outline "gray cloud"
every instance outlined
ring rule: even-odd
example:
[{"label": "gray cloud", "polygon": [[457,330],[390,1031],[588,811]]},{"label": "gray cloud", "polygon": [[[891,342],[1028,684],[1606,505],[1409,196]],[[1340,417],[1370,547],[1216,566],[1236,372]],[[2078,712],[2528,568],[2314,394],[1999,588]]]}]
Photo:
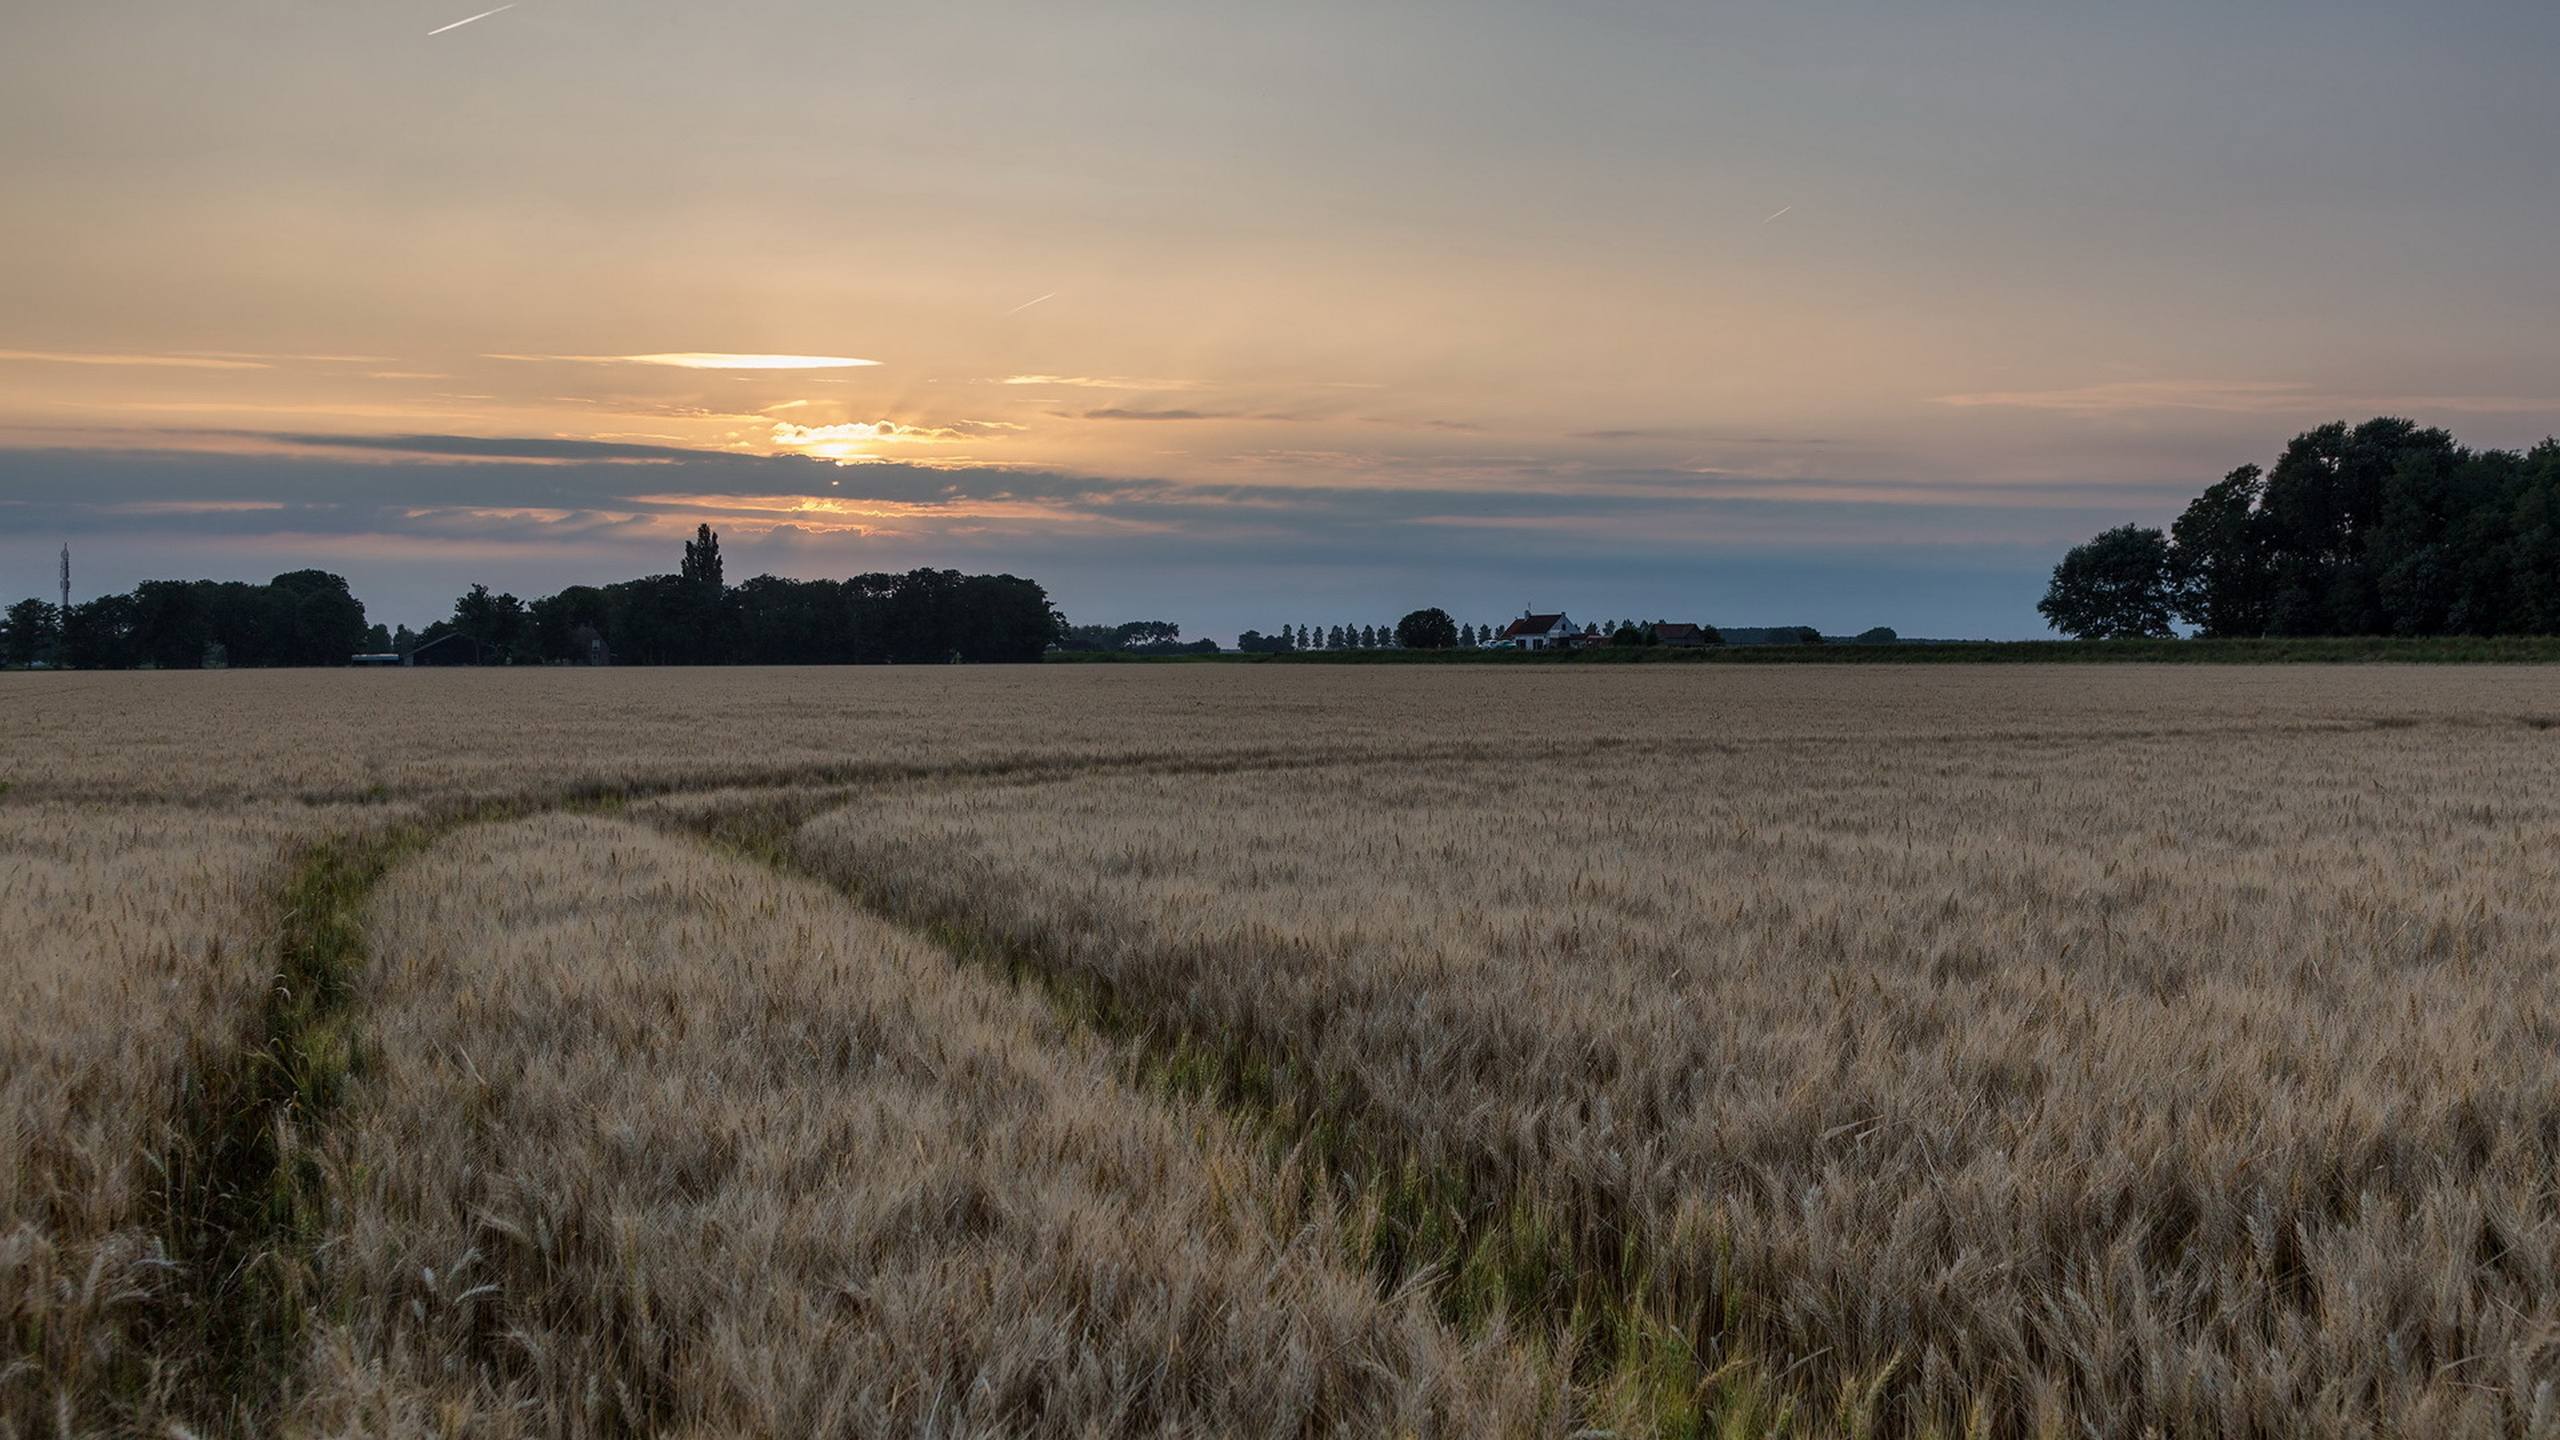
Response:
[{"label": "gray cloud", "polygon": [[[284,454],[0,449],[0,509],[12,534],[46,543],[0,544],[0,592],[41,589],[56,537],[74,541],[84,591],[177,572],[254,578],[308,563],[345,572],[383,616],[423,622],[475,578],[528,594],[668,568],[670,534],[700,516],[728,531],[734,573],[842,574],[926,564],[1009,570],[1042,578],[1078,616],[1166,610],[1201,631],[1326,618],[1392,619],[1397,604],[1441,603],[1489,620],[1533,593],[1581,608],[1835,626],[1893,623],[1911,633],[2025,633],[2041,572],[2060,543],[2160,506],[2135,494],[2093,493],[2056,509],[2020,509],[1991,486],[1950,492],[1949,503],[1915,505],[1885,482],[1828,482],[1821,500],[1788,500],[1793,481],[1591,468],[1567,476],[1509,473],[1479,488],[1378,483],[1332,486],[1206,484],[1045,471],[830,464],[797,457],[708,454],[596,442],[416,435],[345,445],[342,437],[274,435]],[[773,504],[776,496],[889,509],[875,534]],[[1746,588],[1716,577],[1757,576]]]},{"label": "gray cloud", "polygon": [[1232,411],[1208,411],[1184,408],[1162,409],[1148,409],[1129,407],[1102,407],[1081,412],[1081,418],[1091,420],[1152,421],[1205,421],[1273,418]]},{"label": "gray cloud", "polygon": [[342,533],[414,530],[420,511],[663,513],[718,508],[746,514],[726,502],[795,497],[834,504],[871,501],[930,512],[1026,501],[1058,514],[1174,524],[1195,535],[1328,536],[1386,525],[1487,526],[1545,521],[1589,527],[1646,515],[1888,515],[1917,535],[1936,517],[1997,514],[2006,526],[2075,533],[2090,515],[2143,512],[2171,502],[2179,485],[2031,486],[1795,477],[1637,468],[1495,466],[1473,485],[1420,471],[1406,484],[1390,463],[1351,485],[1202,483],[1007,467],[950,468],[892,463],[841,465],[802,456],[727,454],[603,441],[434,435],[351,437],[280,432],[257,437],[287,450],[286,455],[66,448],[0,450],[0,493],[31,521],[69,522],[119,506],[270,506],[222,511],[229,526]]},{"label": "gray cloud", "polygon": [[1758,434],[1736,434],[1700,426],[1646,426],[1568,431],[1572,438],[1605,442],[1616,441],[1656,440],[1755,446],[1823,447],[1838,443],[1828,438],[1817,436],[1805,437]]},{"label": "gray cloud", "polygon": [[502,438],[425,434],[355,436],[292,432],[261,432],[253,438],[284,445],[317,450],[351,450],[436,458],[629,461],[662,462],[699,460],[705,453],[699,450],[590,440],[513,437]]}]

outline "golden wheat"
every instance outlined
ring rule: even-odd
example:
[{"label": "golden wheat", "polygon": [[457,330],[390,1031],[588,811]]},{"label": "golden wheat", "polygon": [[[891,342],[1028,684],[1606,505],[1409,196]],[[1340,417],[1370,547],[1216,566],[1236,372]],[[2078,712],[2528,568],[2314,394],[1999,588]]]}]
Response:
[{"label": "golden wheat", "polygon": [[353,1317],[323,1341],[321,1377],[304,1414],[332,1432],[584,1435],[1341,1435],[1531,1433],[1545,1401],[1537,1379],[1489,1341],[1456,1344],[1411,1296],[1385,1300],[1330,1258],[1331,1226],[1197,1110],[1162,1110],[1122,1085],[1048,1010],[855,910],[829,890],[621,822],[553,817],[463,832],[396,872],[380,895],[365,994],[380,1054],[334,1145],[341,1209],[327,1309]]},{"label": "golden wheat", "polygon": [[[2538,669],[976,669],[0,676],[0,908],[17,1008],[1,1020],[0,1438],[185,1424],[250,1433],[687,1433],[1471,1432],[1599,1423],[1623,1433],[1772,1431],[2311,1435],[2560,1434],[2560,979],[2560,687]],[[633,796],[659,825],[730,834],[838,882],[837,895],[676,834],[566,816],[439,835],[455,819]],[[307,848],[412,814],[441,814],[368,912],[366,846]],[[355,985],[315,1018],[277,984],[326,940]],[[1044,982],[1023,993],[883,925],[867,906]],[[1227,1099],[1274,1151],[1179,1095]]]},{"label": "golden wheat", "polygon": [[1162,1030],[1295,1058],[1318,1088],[1349,1092],[1365,1136],[1480,1197],[1525,1198],[1597,1257],[1633,1228],[1653,1305],[1786,1371],[1811,1395],[1877,1386],[1879,1418],[1910,1426],[2115,1434],[2546,1434],[2560,1424],[2560,1055],[2560,747],[2537,723],[2484,723],[2462,675],[2428,712],[2253,727],[2156,724],[2096,743],[1977,679],[1988,738],[1942,733],[1221,775],[1120,775],[897,791],[807,825],[800,854],[907,912],[984,926],[1044,962],[1097,977]]},{"label": "golden wheat", "polygon": [[1608,746],[1751,746],[1791,756],[1808,743],[1864,748],[1938,736],[2070,745],[2167,732],[2285,734],[2425,716],[2489,723],[2560,723],[2560,695],[2539,668],[1848,667],[1527,669],[1279,666],[944,667],[815,669],[563,669],[0,674],[0,780],[19,799],[187,801],[507,798],[742,784],[783,787],[969,770],[1104,764],[1210,765],[1237,760],[1310,763],[1443,753],[1497,763]]},{"label": "golden wheat", "polygon": [[265,951],[267,886],[295,843],[349,822],[346,812],[248,804],[220,813],[152,806],[80,806],[13,801],[0,808],[0,925],[7,931],[10,1005],[0,1008],[0,1334],[0,1427],[84,1434],[116,1421],[147,1422],[201,1376],[146,1334],[180,1325],[183,1297],[168,1234],[173,1186],[195,1160],[184,1126],[222,1074],[258,1043],[257,1016],[272,961]]}]

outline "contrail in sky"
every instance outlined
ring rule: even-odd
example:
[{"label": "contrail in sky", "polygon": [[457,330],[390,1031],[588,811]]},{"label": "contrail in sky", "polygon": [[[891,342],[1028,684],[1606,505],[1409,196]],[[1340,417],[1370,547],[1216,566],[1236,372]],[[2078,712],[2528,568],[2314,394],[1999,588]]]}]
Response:
[{"label": "contrail in sky", "polygon": [[1790,204],[1764,218],[1764,225],[1773,222],[1792,210],[1792,204]]},{"label": "contrail in sky", "polygon": [[1053,291],[1017,306],[1003,313],[1008,316],[1019,313],[1055,297],[1059,292]]},{"label": "contrail in sky", "polygon": [[468,17],[429,31],[428,36],[433,37],[514,8],[516,4],[512,2]]}]

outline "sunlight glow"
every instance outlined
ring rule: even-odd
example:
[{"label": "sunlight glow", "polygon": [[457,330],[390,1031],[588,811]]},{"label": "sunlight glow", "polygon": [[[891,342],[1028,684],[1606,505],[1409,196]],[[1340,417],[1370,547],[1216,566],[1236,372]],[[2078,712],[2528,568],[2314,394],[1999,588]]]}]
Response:
[{"label": "sunlight glow", "polygon": [[944,426],[921,426],[882,420],[874,422],[856,422],[811,426],[777,420],[771,429],[771,443],[811,457],[850,462],[880,458],[874,447],[882,445],[909,445],[969,440],[976,431],[1021,429],[1017,426],[971,422],[968,430]]},{"label": "sunlight glow", "polygon": [[868,521],[992,519],[1090,523],[1100,518],[1054,502],[1008,497],[955,497],[937,501],[911,501],[872,497],[845,497],[786,494],[646,494],[625,497],[629,503],[667,508],[688,518],[704,514],[742,518],[767,518],[801,524],[811,521]]}]

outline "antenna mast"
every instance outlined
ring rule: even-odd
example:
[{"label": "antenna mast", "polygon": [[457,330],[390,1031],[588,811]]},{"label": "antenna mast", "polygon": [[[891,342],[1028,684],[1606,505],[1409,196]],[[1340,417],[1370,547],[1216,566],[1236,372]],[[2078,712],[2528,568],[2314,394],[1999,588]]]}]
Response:
[{"label": "antenna mast", "polygon": [[60,556],[59,578],[61,599],[61,607],[65,620],[71,607],[71,570],[70,553],[66,542],[62,548]]}]

